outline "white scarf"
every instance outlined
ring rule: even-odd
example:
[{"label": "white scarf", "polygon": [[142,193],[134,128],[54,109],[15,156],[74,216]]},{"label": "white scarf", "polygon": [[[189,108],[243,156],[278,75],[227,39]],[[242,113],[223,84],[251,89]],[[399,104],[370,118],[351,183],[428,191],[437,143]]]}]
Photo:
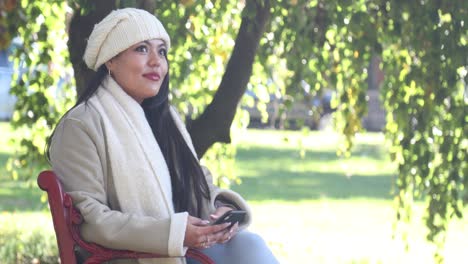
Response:
[{"label": "white scarf", "polygon": [[[96,95],[90,98],[89,103],[95,107],[102,117],[104,132],[108,149],[108,153],[117,196],[122,212],[143,216],[151,216],[159,219],[170,218],[174,213],[172,200],[171,179],[167,165],[145,116],[143,109],[139,103],[132,98],[110,77],[106,77]],[[173,232],[179,232],[171,224],[171,233],[168,246],[170,255],[183,255],[187,249],[181,247],[180,243],[171,238]],[[174,109],[171,108],[171,113],[177,126],[182,134],[194,155],[196,155],[189,135]],[[172,259],[140,260],[140,263],[182,263],[180,258]]]}]

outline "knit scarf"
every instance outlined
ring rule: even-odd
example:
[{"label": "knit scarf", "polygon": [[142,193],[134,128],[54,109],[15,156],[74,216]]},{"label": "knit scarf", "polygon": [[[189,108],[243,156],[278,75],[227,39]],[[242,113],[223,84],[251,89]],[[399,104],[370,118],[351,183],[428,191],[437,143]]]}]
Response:
[{"label": "knit scarf", "polygon": [[[140,216],[151,216],[157,219],[170,218],[174,213],[172,199],[171,180],[168,168],[159,146],[154,136],[140,104],[132,98],[110,77],[106,77],[97,92],[96,96],[91,97],[89,101],[97,110],[102,117],[104,132],[110,162],[111,174],[114,179],[115,189],[122,212],[134,214]],[[169,255],[178,256],[185,254],[186,248],[181,247],[180,239],[175,238],[180,236],[183,228],[171,225],[171,233],[168,243]],[[192,152],[195,153],[188,132],[176,113],[171,107],[171,113],[177,126],[190,147]],[[166,259],[140,260],[140,263],[182,263],[180,258]]]}]

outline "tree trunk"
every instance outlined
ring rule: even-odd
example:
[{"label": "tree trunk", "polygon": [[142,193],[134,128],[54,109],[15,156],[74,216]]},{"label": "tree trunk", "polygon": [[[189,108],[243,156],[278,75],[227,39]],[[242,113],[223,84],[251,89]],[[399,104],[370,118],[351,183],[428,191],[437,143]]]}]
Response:
[{"label": "tree trunk", "polygon": [[[270,17],[270,4],[269,0],[263,1],[246,1],[247,4],[243,11],[243,15],[241,25],[236,39],[234,48],[228,63],[220,85],[215,94],[211,102],[200,116],[189,124],[189,132],[192,138],[195,149],[199,157],[202,157],[205,153],[214,143],[219,142],[230,143],[230,128],[236,112],[238,104],[244,94],[252,72],[252,67],[259,43]],[[255,14],[255,16],[249,16],[249,14]]]}]

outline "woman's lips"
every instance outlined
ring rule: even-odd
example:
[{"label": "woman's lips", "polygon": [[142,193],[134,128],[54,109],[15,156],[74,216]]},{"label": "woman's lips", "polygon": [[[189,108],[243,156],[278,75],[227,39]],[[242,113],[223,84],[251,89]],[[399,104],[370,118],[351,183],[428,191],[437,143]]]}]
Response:
[{"label": "woman's lips", "polygon": [[147,73],[149,74],[145,74],[142,76],[153,81],[159,81],[160,79],[160,78],[159,74],[155,73]]}]

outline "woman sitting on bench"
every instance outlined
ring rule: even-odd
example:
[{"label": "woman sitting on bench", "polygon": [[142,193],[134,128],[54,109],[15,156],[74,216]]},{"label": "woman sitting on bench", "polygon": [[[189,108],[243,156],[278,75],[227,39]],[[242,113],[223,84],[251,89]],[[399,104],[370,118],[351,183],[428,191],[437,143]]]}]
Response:
[{"label": "woman sitting on bench", "polygon": [[[185,263],[184,255],[188,247],[199,249],[218,263],[246,264],[277,263],[276,259],[260,237],[245,230],[251,220],[251,213],[244,199],[233,191],[221,189],[213,185],[210,173],[200,166],[189,135],[183,123],[169,101],[169,67],[166,54],[170,47],[170,38],[160,21],[153,15],[143,10],[128,8],[113,11],[95,26],[88,40],[84,56],[85,65],[97,72],[74,107],[67,112],[56,127],[49,143],[47,153],[53,169],[85,219],[80,232],[85,240],[110,248],[164,254],[174,258],[141,260],[140,263]],[[243,221],[230,227],[228,223],[215,225],[210,224],[226,212],[234,209],[248,212]],[[132,259],[117,263],[135,263]]]}]

